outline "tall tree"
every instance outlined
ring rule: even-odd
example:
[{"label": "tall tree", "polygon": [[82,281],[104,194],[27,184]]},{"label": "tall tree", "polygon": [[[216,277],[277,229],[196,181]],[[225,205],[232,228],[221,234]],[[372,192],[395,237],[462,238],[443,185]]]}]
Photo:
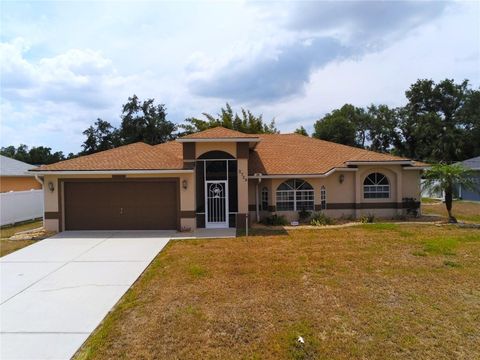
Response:
[{"label": "tall tree", "polygon": [[366,127],[368,133],[367,138],[370,145],[368,146],[370,150],[382,152],[389,152],[393,150],[395,146],[397,146],[400,140],[397,132],[398,120],[398,109],[391,109],[385,105],[381,105],[377,106],[372,104],[367,110],[369,121]]},{"label": "tall tree", "polygon": [[466,80],[457,85],[454,80],[446,79],[437,84],[432,80],[423,79],[416,82],[405,92],[408,102],[401,112],[399,127],[402,140],[399,144],[399,153],[410,158],[432,161],[454,162],[465,158],[468,138],[468,120],[465,116],[464,107],[472,96],[472,91]]},{"label": "tall tree", "polygon": [[86,138],[82,146],[83,149],[82,154],[89,154],[114,148],[120,144],[121,140],[120,141],[119,131],[113,127],[110,123],[99,118],[98,118],[94,125],[85,130],[82,134],[86,136]]},{"label": "tall tree", "polygon": [[137,96],[133,95],[123,107],[121,117],[122,120],[119,134],[121,139],[121,144],[127,144],[135,142],[142,141],[152,145],[166,142],[175,138],[176,125],[172,122],[166,119],[167,115],[165,105],[161,104],[155,105],[155,99],[148,99],[143,101],[139,100]]},{"label": "tall tree", "polygon": [[352,122],[348,119],[344,117],[340,117],[334,116],[327,114],[324,118],[318,121],[314,125],[314,132],[312,136],[319,139],[335,142],[341,144],[353,146],[357,146],[356,139],[356,133],[355,128]]},{"label": "tall tree", "polygon": [[257,134],[262,133],[279,133],[275,125],[274,119],[268,124],[263,121],[263,115],[256,116],[251,111],[241,108],[240,115],[234,111],[227,102],[225,108],[221,108],[220,113],[215,116],[208,113],[203,113],[204,119],[192,118],[188,118],[184,121],[187,123],[179,126],[185,131],[181,134],[189,134],[205,130],[213,127],[220,126],[245,133]]},{"label": "tall tree", "polygon": [[315,122],[314,127],[314,132],[311,136],[321,139],[335,142],[347,145],[364,147],[367,139],[368,114],[362,109],[346,103],[342,108],[333,110],[332,112],[327,114],[321,119]]},{"label": "tall tree", "polygon": [[0,154],[23,162],[34,165],[49,164],[60,161],[66,159],[62,151],[58,151],[54,153],[51,152],[51,148],[42,146],[29,148],[26,145],[22,144],[16,148],[15,146],[1,147]]}]

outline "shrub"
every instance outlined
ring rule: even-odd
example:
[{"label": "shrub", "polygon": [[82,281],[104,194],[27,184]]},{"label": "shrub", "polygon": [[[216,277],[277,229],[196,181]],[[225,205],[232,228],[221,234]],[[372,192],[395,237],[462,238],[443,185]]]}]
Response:
[{"label": "shrub", "polygon": [[304,209],[300,210],[302,211],[299,211],[299,222],[307,222],[311,215],[310,211],[308,211]]},{"label": "shrub", "polygon": [[280,216],[275,214],[262,220],[262,223],[266,225],[273,226],[283,226],[288,224],[288,222],[284,216],[280,215]]},{"label": "shrub", "polygon": [[375,219],[375,218],[374,214],[368,214],[368,215],[361,217],[360,221],[363,223],[373,223]]},{"label": "shrub", "polygon": [[323,213],[321,212],[314,212],[311,216],[310,220],[310,224],[315,226],[319,226],[330,225],[334,223],[334,221],[329,217]]}]

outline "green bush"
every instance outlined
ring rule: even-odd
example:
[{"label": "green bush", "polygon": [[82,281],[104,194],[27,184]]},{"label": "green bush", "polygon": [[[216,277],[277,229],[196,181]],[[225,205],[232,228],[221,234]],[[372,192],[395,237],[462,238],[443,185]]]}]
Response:
[{"label": "green bush", "polygon": [[375,219],[375,215],[373,214],[369,214],[367,215],[366,215],[360,218],[360,221],[363,223],[373,223]]},{"label": "green bush", "polygon": [[325,214],[321,212],[313,212],[310,218],[310,224],[315,226],[319,226],[330,225],[334,223],[333,219],[332,219]]},{"label": "green bush", "polygon": [[275,215],[273,215],[262,220],[262,223],[266,225],[273,226],[283,226],[288,224],[288,222],[285,216],[280,215],[273,214]]},{"label": "green bush", "polygon": [[299,222],[303,223],[308,222],[309,219],[311,215],[310,211],[308,211],[304,209],[298,212],[300,213],[298,214],[299,218]]}]

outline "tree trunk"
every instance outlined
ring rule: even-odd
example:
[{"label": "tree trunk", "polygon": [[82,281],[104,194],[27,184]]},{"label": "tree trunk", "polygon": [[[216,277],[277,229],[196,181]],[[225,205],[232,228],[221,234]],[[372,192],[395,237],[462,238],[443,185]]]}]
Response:
[{"label": "tree trunk", "polygon": [[452,206],[453,194],[452,187],[450,186],[445,189],[445,203],[448,214],[448,222],[451,223],[457,223],[457,222],[456,218],[452,215]]}]

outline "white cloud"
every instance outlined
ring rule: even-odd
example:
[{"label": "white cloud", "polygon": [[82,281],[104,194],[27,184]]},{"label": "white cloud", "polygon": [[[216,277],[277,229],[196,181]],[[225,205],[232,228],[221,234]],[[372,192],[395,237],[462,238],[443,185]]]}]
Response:
[{"label": "white cloud", "polygon": [[[90,2],[86,3],[56,2],[7,2],[2,5],[2,32],[0,40],[2,82],[1,97],[1,145],[20,144],[51,146],[54,150],[79,151],[83,137],[81,132],[99,117],[118,125],[121,106],[134,92],[141,98],[153,98],[167,106],[170,119],[179,122],[189,116],[201,116],[202,112],[217,113],[227,100],[236,108],[244,106],[268,119],[276,117],[282,131],[291,131],[301,124],[308,125],[325,113],[347,102],[362,106],[372,102],[399,105],[404,101],[404,91],[415,79],[429,77],[438,80],[449,77],[458,81],[469,78],[476,87],[480,84],[480,41],[479,37],[480,7],[479,3],[395,2],[331,2],[206,3],[160,2]],[[347,61],[345,54],[353,54]]]}]

